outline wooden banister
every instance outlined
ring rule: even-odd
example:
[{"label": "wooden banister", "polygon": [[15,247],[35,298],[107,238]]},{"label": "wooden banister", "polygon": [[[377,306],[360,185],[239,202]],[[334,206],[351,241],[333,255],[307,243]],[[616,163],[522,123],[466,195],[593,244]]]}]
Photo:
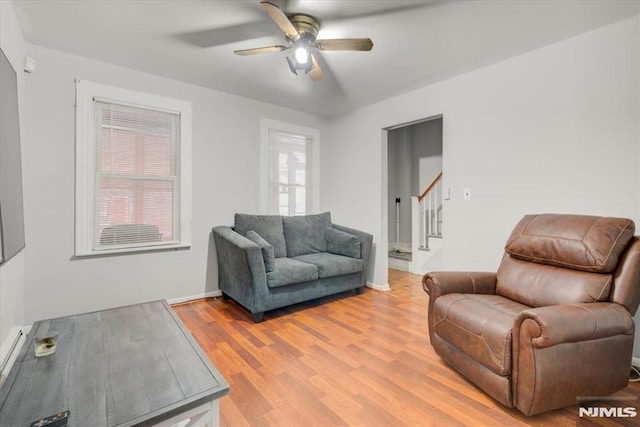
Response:
[{"label": "wooden banister", "polygon": [[443,173],[441,170],[439,173],[426,188],[418,197],[418,198],[419,203],[423,199],[442,177]]}]

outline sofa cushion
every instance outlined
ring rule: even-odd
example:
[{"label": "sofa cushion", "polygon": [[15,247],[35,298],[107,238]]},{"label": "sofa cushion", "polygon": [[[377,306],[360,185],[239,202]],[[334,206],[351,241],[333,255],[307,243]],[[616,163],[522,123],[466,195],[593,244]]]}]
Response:
[{"label": "sofa cushion", "polygon": [[326,230],[327,251],[332,254],[343,255],[352,258],[361,258],[361,243],[359,237],[331,227]]},{"label": "sofa cushion", "polygon": [[287,253],[283,229],[282,217],[279,215],[258,215],[235,213],[234,226],[236,232],[246,237],[248,231],[252,230],[259,234],[264,239],[274,247],[274,255],[276,258],[281,257],[286,257]]},{"label": "sofa cushion", "polygon": [[253,229],[247,232],[246,237],[250,240],[257,244],[260,248],[262,253],[263,258],[266,272],[274,271],[274,250],[272,245],[270,244],[257,233]]},{"label": "sofa cushion", "polygon": [[441,296],[435,300],[433,321],[434,332],[443,339],[482,365],[499,375],[507,375],[511,374],[512,332],[514,320],[518,314],[529,307],[497,295],[481,294],[463,294],[454,293]]},{"label": "sofa cushion", "polygon": [[274,259],[274,270],[267,273],[267,285],[271,288],[301,283],[318,279],[318,268],[314,265],[289,258],[283,257]]},{"label": "sofa cushion", "polygon": [[290,257],[312,253],[323,252],[327,252],[326,234],[326,230],[331,227],[331,219],[329,211],[321,214],[298,216],[286,216],[282,217],[287,256]]},{"label": "sofa cushion", "polygon": [[316,266],[318,271],[318,278],[324,278],[331,277],[362,272],[363,268],[363,264],[362,260],[325,252],[323,253],[315,253],[298,256],[292,259]]},{"label": "sofa cushion", "polygon": [[611,273],[618,264],[618,259],[635,232],[635,224],[631,219],[579,215],[542,214],[524,216],[514,229],[505,246],[506,252],[512,256],[526,261],[597,273]]}]

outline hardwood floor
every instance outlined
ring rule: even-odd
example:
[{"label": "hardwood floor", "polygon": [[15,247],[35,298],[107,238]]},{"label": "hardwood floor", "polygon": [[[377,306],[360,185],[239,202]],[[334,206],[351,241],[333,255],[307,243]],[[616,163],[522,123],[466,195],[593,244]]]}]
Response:
[{"label": "hardwood floor", "polygon": [[640,384],[635,382],[615,396],[630,398],[623,406],[633,406],[638,412],[637,418],[579,418],[577,407],[571,407],[527,419],[516,411],[502,407],[447,366],[433,350],[429,343],[426,317],[428,297],[422,289],[421,277],[390,269],[390,293],[368,289],[360,296],[351,292],[266,313],[264,323],[254,324],[249,313],[233,301],[224,301],[220,298],[202,300],[173,307],[229,384],[230,394],[221,399],[220,421],[222,426],[497,426],[640,425]]}]

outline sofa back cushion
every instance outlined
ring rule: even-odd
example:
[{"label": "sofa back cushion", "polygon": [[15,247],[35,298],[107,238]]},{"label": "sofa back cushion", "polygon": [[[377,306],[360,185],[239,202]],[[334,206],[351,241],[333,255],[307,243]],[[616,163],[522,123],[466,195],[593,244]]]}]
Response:
[{"label": "sofa back cushion", "polygon": [[498,270],[497,276],[496,293],[524,304],[537,307],[547,305],[585,303],[608,300],[613,280],[613,273],[620,257],[633,235],[636,228],[632,220],[620,218],[610,218],[580,215],[543,214],[525,216],[517,225],[509,238],[505,247],[506,253]]},{"label": "sofa back cushion", "polygon": [[234,228],[236,232],[246,237],[248,231],[253,230],[272,246],[274,250],[274,255],[276,258],[288,256],[284,237],[282,217],[279,215],[257,215],[236,213],[234,219]]},{"label": "sofa back cushion", "polygon": [[326,230],[331,227],[331,219],[329,211],[320,214],[299,216],[288,216],[282,217],[287,256],[292,257],[312,253],[323,252],[327,252],[326,234]]}]

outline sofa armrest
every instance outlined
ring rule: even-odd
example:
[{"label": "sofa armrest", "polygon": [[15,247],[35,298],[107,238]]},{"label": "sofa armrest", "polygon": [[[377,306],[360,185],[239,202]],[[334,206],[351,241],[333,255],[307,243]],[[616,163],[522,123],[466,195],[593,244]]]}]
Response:
[{"label": "sofa armrest", "polygon": [[463,272],[448,271],[444,272],[430,272],[424,275],[422,280],[423,288],[430,296],[430,300],[434,300],[439,296],[451,293],[490,294],[494,294],[496,286],[496,273],[492,272]]},{"label": "sofa armrest", "polygon": [[247,303],[250,309],[259,298],[255,298],[257,294],[267,294],[267,281],[264,261],[260,247],[255,243],[226,226],[219,226],[212,229],[216,247],[218,266],[218,282],[220,290],[243,303]]},{"label": "sofa armrest", "polygon": [[373,235],[359,230],[332,223],[332,227],[336,229],[359,237],[361,244],[361,257],[364,267],[364,271],[362,277],[361,285],[366,286],[368,277],[370,276],[371,268],[371,257],[373,242]]},{"label": "sofa armrest", "polygon": [[607,302],[591,303],[565,305],[558,305],[534,308],[521,312],[514,321],[514,331],[518,331],[521,339],[526,338],[534,348],[544,348],[564,343],[573,343],[583,341],[594,340],[622,334],[632,335],[634,331],[634,322],[628,311],[621,305]]}]

